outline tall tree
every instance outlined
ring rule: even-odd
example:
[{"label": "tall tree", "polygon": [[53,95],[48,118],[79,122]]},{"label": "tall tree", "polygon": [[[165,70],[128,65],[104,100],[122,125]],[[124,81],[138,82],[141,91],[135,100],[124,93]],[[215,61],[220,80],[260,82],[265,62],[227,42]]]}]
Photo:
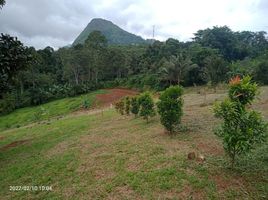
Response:
[{"label": "tall tree", "polygon": [[208,82],[209,81],[214,85],[215,85],[227,79],[228,66],[227,62],[221,57],[216,55],[213,55],[206,58],[205,61],[206,66],[205,67],[205,71]]},{"label": "tall tree", "polygon": [[32,57],[27,47],[24,46],[16,37],[12,37],[8,35],[1,34],[0,39],[0,99],[2,95],[2,94],[8,90],[8,88],[12,83],[14,78],[20,70],[24,69],[30,61]]},{"label": "tall tree", "polygon": [[182,82],[186,75],[188,71],[189,70],[193,67],[195,66],[192,62],[190,58],[184,53],[179,53],[179,54],[175,56],[171,56],[170,60],[169,61],[165,63],[165,65],[162,69],[162,74],[165,78],[169,80],[170,84],[179,84]]},{"label": "tall tree", "polygon": [[5,4],[6,3],[5,0],[0,0],[0,9],[2,9],[2,8]]}]

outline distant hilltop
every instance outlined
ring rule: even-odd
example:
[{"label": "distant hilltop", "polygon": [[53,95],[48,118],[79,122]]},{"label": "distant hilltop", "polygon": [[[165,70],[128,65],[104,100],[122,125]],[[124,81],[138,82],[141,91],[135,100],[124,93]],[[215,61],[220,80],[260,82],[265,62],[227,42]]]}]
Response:
[{"label": "distant hilltop", "polygon": [[127,45],[132,44],[149,44],[155,41],[151,39],[145,40],[141,37],[134,34],[128,32],[124,30],[110,21],[103,19],[99,18],[95,18],[91,20],[91,21],[87,26],[79,35],[74,41],[72,45],[74,46],[78,44],[84,44],[85,41],[91,32],[96,31],[100,31],[106,38],[109,44]]}]

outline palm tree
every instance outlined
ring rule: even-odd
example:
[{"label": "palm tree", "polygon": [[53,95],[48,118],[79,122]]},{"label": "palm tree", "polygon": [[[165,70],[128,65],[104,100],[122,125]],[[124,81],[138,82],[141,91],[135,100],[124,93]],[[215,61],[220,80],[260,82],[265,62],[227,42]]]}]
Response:
[{"label": "palm tree", "polygon": [[2,9],[2,8],[5,4],[5,0],[0,0],[0,9]]},{"label": "palm tree", "polygon": [[185,55],[184,55],[181,53],[175,56],[174,55],[170,57],[170,60],[165,62],[163,67],[161,68],[160,73],[160,74],[164,80],[168,80],[170,84],[174,83],[179,84],[183,81],[183,79],[186,75],[189,70],[196,66],[196,65],[192,63],[191,59]]}]

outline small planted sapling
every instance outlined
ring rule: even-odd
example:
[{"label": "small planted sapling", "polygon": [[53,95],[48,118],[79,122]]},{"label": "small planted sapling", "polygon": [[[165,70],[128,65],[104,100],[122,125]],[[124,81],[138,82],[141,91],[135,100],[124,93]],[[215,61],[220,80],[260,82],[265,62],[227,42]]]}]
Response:
[{"label": "small planted sapling", "polygon": [[130,108],[131,113],[135,115],[136,118],[138,114],[140,109],[140,105],[137,97],[132,97],[131,100],[131,110]]},{"label": "small planted sapling", "polygon": [[223,119],[223,122],[217,130],[215,134],[222,138],[224,148],[226,152],[229,156],[231,160],[231,165],[233,168],[237,156],[249,152],[257,144],[265,141],[267,136],[267,123],[264,121],[259,113],[253,110],[249,110],[247,107],[251,104],[255,97],[257,93],[257,84],[251,82],[251,77],[247,76],[241,79],[237,76],[229,81],[229,97],[222,102],[215,105],[214,110],[215,116],[219,118]]},{"label": "small planted sapling", "polygon": [[121,99],[115,103],[115,107],[116,111],[122,115],[124,115],[125,107],[125,103],[123,99]]},{"label": "small planted sapling", "polygon": [[157,103],[158,111],[162,125],[170,132],[170,134],[174,133],[175,127],[179,125],[180,123],[183,112],[182,111],[183,101],[182,97],[183,91],[182,87],[178,86],[171,86],[168,88],[160,95],[159,102]]},{"label": "small planted sapling", "polygon": [[155,114],[154,102],[152,97],[150,93],[149,92],[145,92],[141,94],[138,99],[140,107],[140,110],[139,115],[144,118],[147,122],[148,124],[149,118],[150,117],[151,117],[155,116],[156,112]]}]

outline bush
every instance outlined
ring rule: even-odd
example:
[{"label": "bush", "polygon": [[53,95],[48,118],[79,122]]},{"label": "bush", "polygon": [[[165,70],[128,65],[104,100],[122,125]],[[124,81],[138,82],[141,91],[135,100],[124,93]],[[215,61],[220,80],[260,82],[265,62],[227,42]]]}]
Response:
[{"label": "bush", "polygon": [[143,117],[147,122],[148,124],[149,117],[151,117],[155,116],[156,113],[155,112],[153,99],[150,94],[149,92],[145,92],[141,94],[138,99],[140,107],[140,111],[139,115]]},{"label": "bush", "polygon": [[251,83],[251,78],[250,76],[246,76],[241,80],[238,75],[236,77],[230,80],[230,85],[228,94],[231,101],[233,101],[241,104],[244,106],[247,104],[251,104],[255,97],[257,92],[257,84],[255,83]]},{"label": "bush", "polygon": [[140,105],[137,97],[132,97],[131,100],[131,110],[130,108],[131,113],[135,115],[135,117],[138,115],[140,107]]},{"label": "bush", "polygon": [[266,61],[264,61],[260,63],[256,68],[254,75],[255,80],[256,80],[262,84],[263,84],[267,85],[268,83],[268,62]]},{"label": "bush", "polygon": [[127,95],[127,97],[125,97],[125,114],[128,115],[130,114],[130,99]]},{"label": "bush", "polygon": [[168,88],[161,94],[161,95],[159,99],[160,100],[157,104],[158,110],[159,115],[160,113],[160,118],[162,125],[164,125],[167,130],[172,134],[174,131],[175,127],[179,125],[180,123],[183,112],[182,111],[183,100],[182,97],[183,91],[182,87],[178,86],[172,86]]},{"label": "bush", "polygon": [[82,103],[82,107],[85,109],[89,109],[90,107],[90,101],[88,99],[84,99]]},{"label": "bush", "polygon": [[0,99],[0,114],[7,114],[15,110],[16,106],[16,100],[14,95],[12,94],[5,94],[3,99]]},{"label": "bush", "polygon": [[125,103],[123,99],[119,100],[119,101],[115,103],[115,107],[116,111],[122,115],[124,115],[125,107]]},{"label": "bush", "polygon": [[251,78],[247,76],[242,79],[242,80],[238,77],[236,77],[230,81],[229,86],[229,98],[220,103],[215,105],[214,110],[216,117],[223,119],[223,123],[220,127],[216,132],[219,137],[223,138],[223,142],[224,148],[227,153],[231,159],[232,168],[235,162],[236,156],[242,154],[249,152],[253,148],[255,144],[265,141],[267,134],[267,124],[262,118],[260,114],[254,111],[248,111],[246,107],[249,104],[253,101],[256,95],[257,91],[257,85],[251,82]]}]

